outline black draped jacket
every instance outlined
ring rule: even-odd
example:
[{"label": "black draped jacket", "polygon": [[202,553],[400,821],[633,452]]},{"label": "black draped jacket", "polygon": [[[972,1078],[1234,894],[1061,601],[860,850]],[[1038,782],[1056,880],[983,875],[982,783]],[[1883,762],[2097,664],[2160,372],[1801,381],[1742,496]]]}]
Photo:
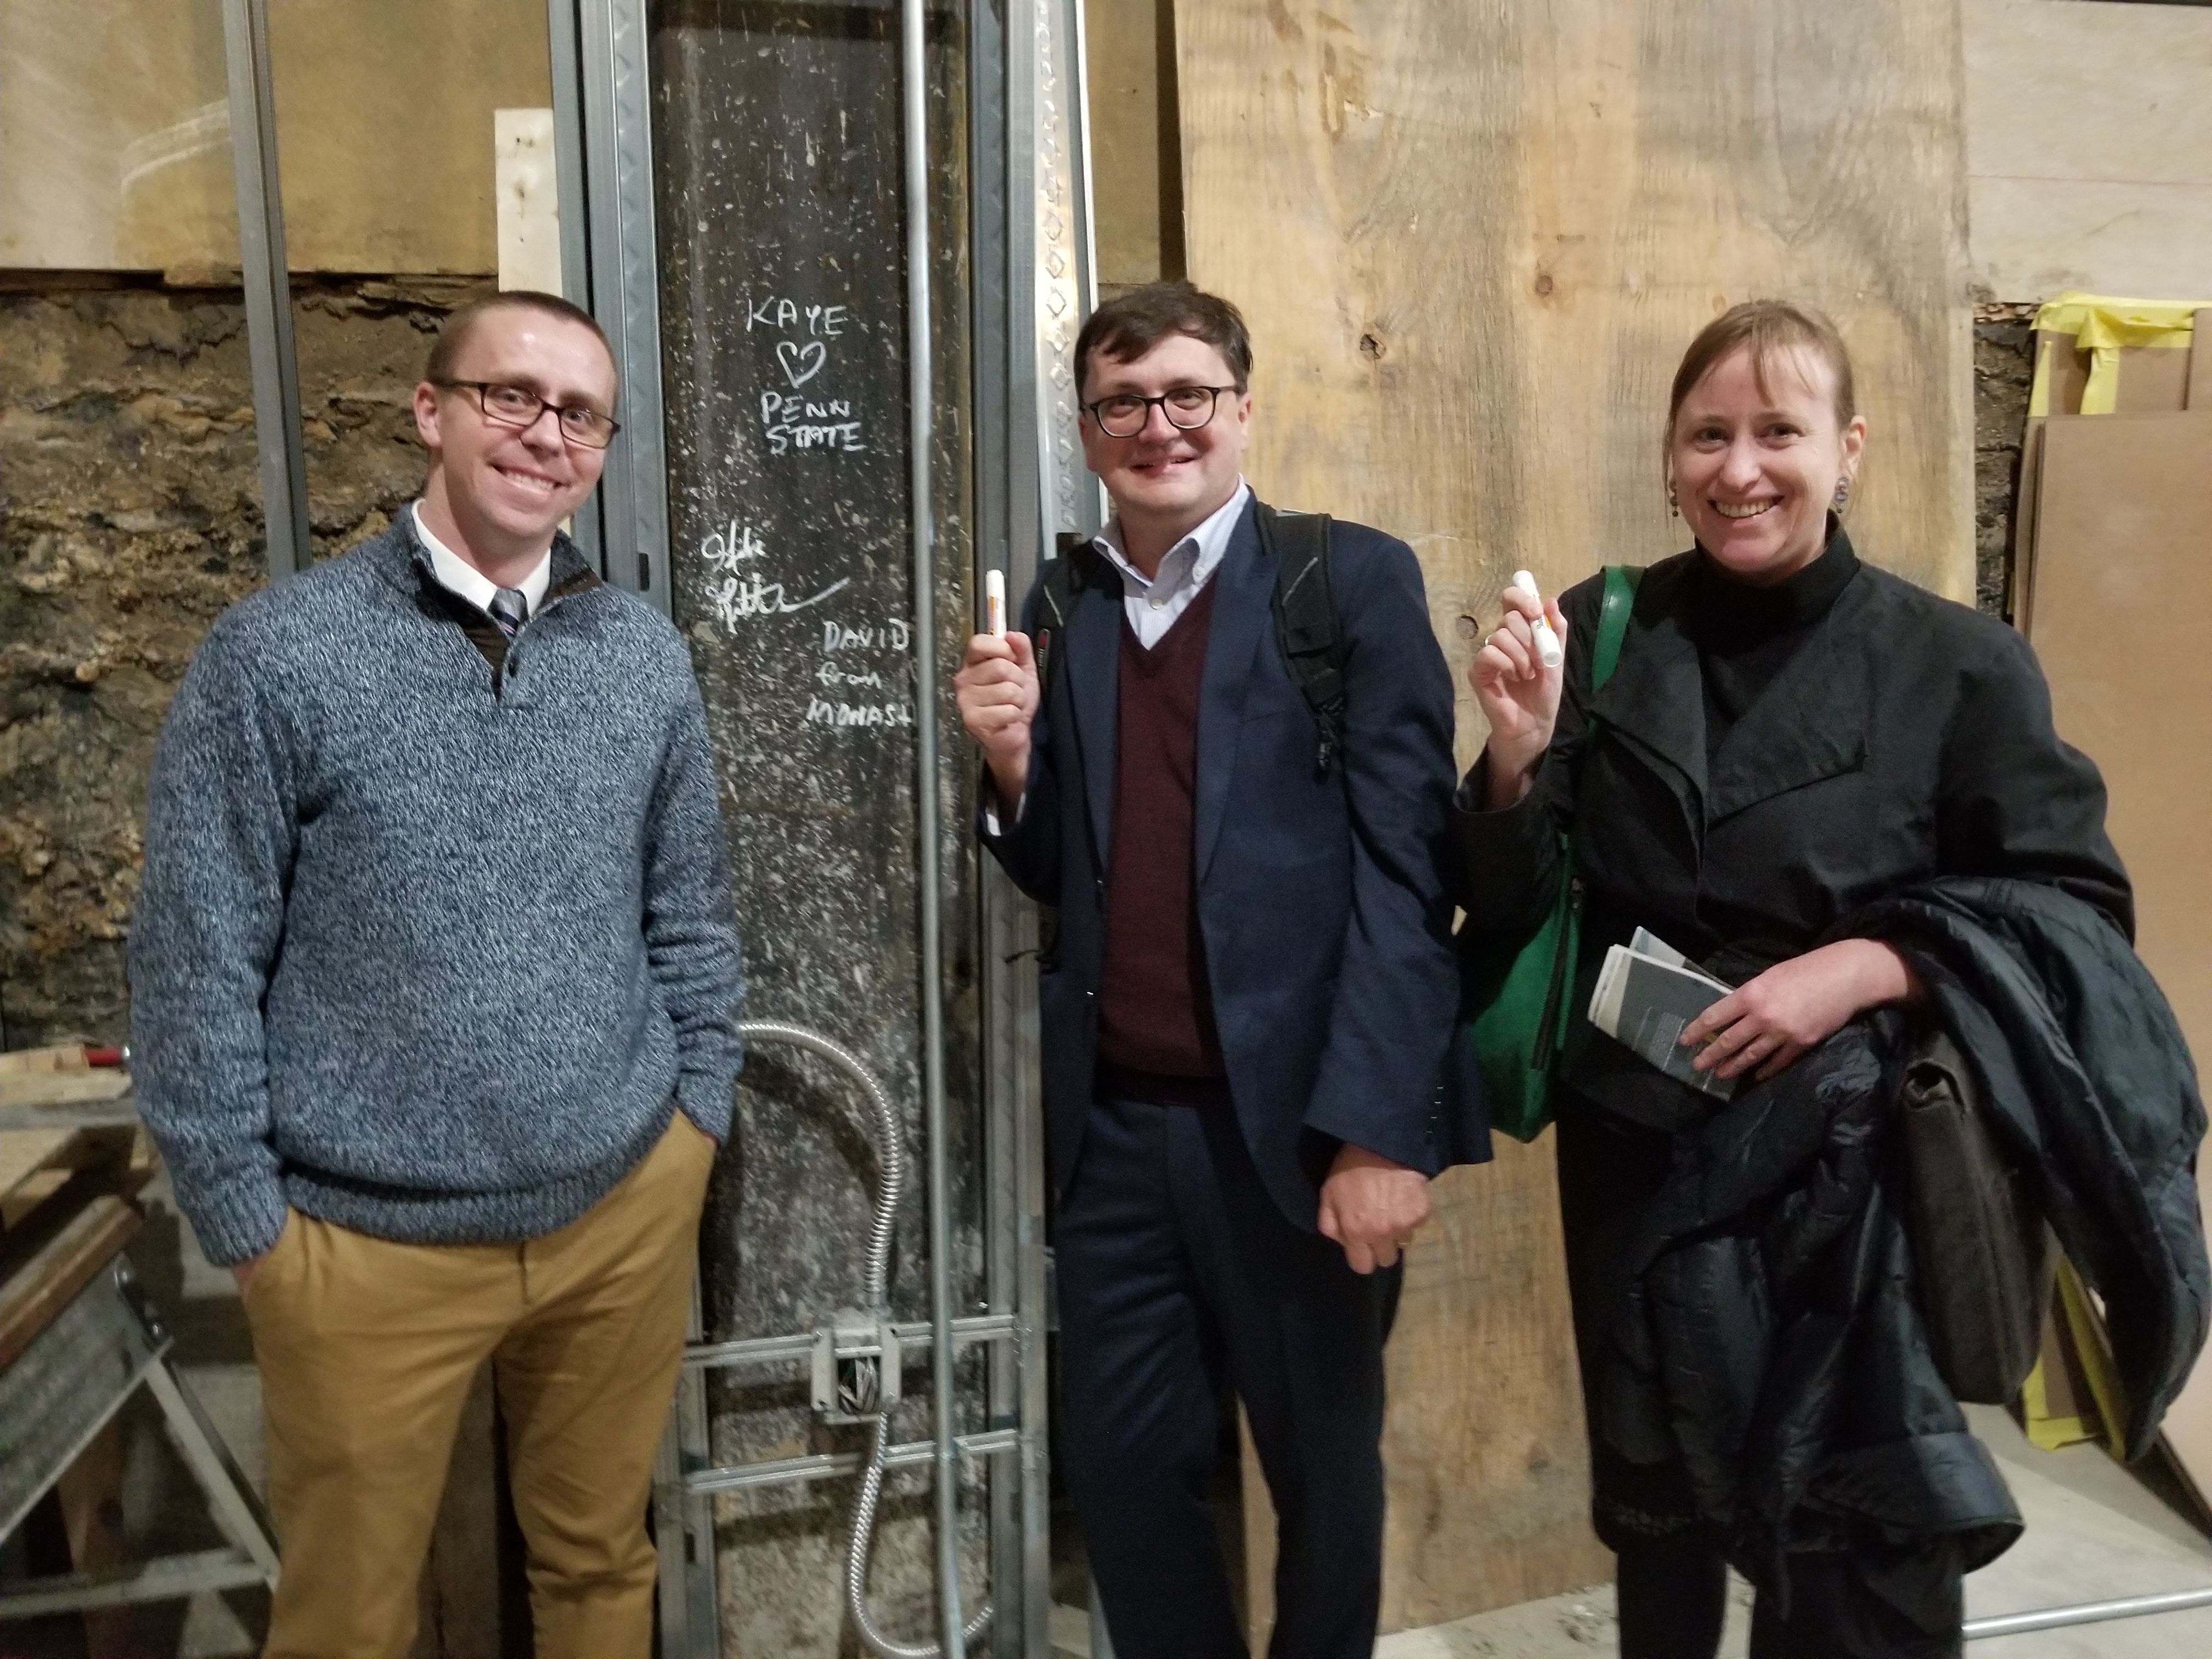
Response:
[{"label": "black draped jacket", "polygon": [[[1581,951],[1561,1080],[1573,1091],[1654,1128],[1677,1128],[1697,1098],[1588,1025],[1583,1014],[1608,944],[1626,942],[1639,924],[1733,984],[1815,946],[1844,916],[1873,901],[1937,876],[1994,876],[2050,883],[2094,905],[2132,937],[2130,884],[2104,830],[2106,794],[2095,766],[2056,736],[2046,685],[2027,642],[2009,627],[1856,561],[1840,530],[1820,564],[1844,576],[1839,591],[1819,592],[1817,615],[1793,619],[1779,663],[1752,664],[1757,691],[1742,708],[1727,706],[1745,671],[1715,631],[1713,582],[1692,551],[1645,570],[1615,672],[1594,700],[1587,689],[1602,584],[1595,577],[1569,590],[1561,603],[1570,627],[1562,705],[1553,743],[1528,796],[1504,811],[1480,812],[1482,762],[1467,778],[1455,816],[1460,901],[1474,929],[1530,933],[1556,892],[1561,831],[1570,831],[1585,903]],[[1713,720],[1728,720],[1724,735],[1708,740]]]},{"label": "black draped jacket", "polygon": [[[1514,937],[1531,932],[1555,892],[1564,831],[1584,892],[1582,951],[1561,1075],[1561,1183],[1613,1192],[1596,1231],[1568,1241],[1601,1536],[1705,1522],[1761,1589],[1792,1600],[1792,1552],[1844,1550],[1850,1565],[1807,1618],[1833,1625],[1844,1651],[1889,1654],[1897,1616],[1941,1644],[1956,1626],[1956,1576],[2000,1552],[2018,1532],[2017,1511],[1936,1374],[1912,1306],[1905,1240],[1885,1189],[1883,1137],[1905,1022],[1892,1012],[1861,1021],[1727,1109],[1674,1081],[1588,1024],[1584,1011],[1607,948],[1643,926],[1734,983],[1838,936],[1884,937],[1906,953],[1984,1080],[2015,1157],[2040,1173],[2061,1241],[2108,1300],[2142,1446],[2203,1340],[2208,1275],[2191,1165],[2203,1125],[2185,1046],[2131,950],[2131,890],[2103,826],[2106,796],[2094,765],[2057,738],[2045,683],[2027,643],[2006,626],[1857,563],[1839,532],[1817,564],[1763,594],[1715,576],[1692,552],[1644,573],[1615,674],[1595,698],[1587,690],[1602,583],[1570,589],[1565,690],[1556,736],[1528,796],[1504,811],[1480,812],[1481,766],[1465,781],[1454,820],[1467,927]],[[1616,1140],[1565,1133],[1594,1108],[1660,1133]],[[1576,1161],[1628,1145],[1649,1167],[1596,1178]]]}]

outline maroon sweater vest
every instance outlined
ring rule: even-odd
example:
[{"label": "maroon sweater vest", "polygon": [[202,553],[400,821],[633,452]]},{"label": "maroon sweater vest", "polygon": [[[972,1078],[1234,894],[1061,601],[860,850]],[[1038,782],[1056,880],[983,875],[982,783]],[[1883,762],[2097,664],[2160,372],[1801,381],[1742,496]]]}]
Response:
[{"label": "maroon sweater vest", "polygon": [[1120,647],[1116,787],[1106,896],[1104,958],[1099,996],[1097,1085],[1102,1093],[1173,1104],[1227,1104],[1230,1097],[1210,994],[1196,904],[1194,835],[1197,722],[1213,592],[1210,581],[1149,652],[1124,619]]}]

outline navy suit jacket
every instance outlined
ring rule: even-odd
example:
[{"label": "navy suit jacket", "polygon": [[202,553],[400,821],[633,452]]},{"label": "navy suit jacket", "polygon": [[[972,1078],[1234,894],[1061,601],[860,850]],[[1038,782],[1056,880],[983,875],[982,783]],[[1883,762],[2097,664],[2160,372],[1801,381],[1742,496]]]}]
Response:
[{"label": "navy suit jacket", "polygon": [[[1198,720],[1194,841],[1199,921],[1230,1091],[1246,1142],[1271,1194],[1294,1223],[1314,1227],[1320,1182],[1340,1146],[1349,1141],[1432,1176],[1448,1164],[1489,1158],[1488,1131],[1472,1080],[1442,1086],[1458,988],[1444,873],[1453,786],[1453,687],[1431,627],[1419,565],[1404,542],[1341,520],[1333,526],[1331,567],[1347,698],[1340,756],[1321,773],[1316,720],[1284,663],[1271,607],[1277,569],[1248,504],[1217,569]],[[1062,1193],[1076,1170],[1092,1094],[1117,757],[1118,672],[1124,606],[1118,573],[1079,599],[1049,652],[1043,708],[1032,732],[1030,773],[1018,821],[981,838],[1019,888],[1059,912],[1056,938],[1040,963],[1043,1093],[1053,1180]],[[1040,594],[1033,590],[1024,615],[1033,638]]]}]

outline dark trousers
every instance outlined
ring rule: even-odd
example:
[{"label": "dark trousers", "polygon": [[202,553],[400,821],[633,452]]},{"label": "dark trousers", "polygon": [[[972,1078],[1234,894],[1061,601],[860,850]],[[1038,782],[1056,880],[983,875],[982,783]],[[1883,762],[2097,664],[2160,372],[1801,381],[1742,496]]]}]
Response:
[{"label": "dark trousers", "polygon": [[[1792,1562],[1793,1616],[1786,1620],[1775,1613],[1771,1599],[1762,1595],[1754,1605],[1748,1659],[1851,1659],[1875,1653],[1889,1659],[1956,1659],[1963,1649],[1957,1631],[1933,1636],[1851,1585],[1848,1563],[1837,1558],[1799,1555]],[[1727,1592],[1727,1569],[1719,1549],[1699,1533],[1627,1542],[1617,1553],[1617,1588],[1620,1659],[1714,1659],[1722,1637]],[[1964,1610],[1960,1578],[1949,1575],[1949,1592]]]},{"label": "dark trousers", "polygon": [[1338,1246],[1287,1221],[1263,1188],[1231,1110],[1100,1100],[1091,1110],[1080,1164],[1057,1221],[1056,1244],[1061,1360],[1060,1454],[1118,1659],[1242,1659],[1247,1651],[1209,1502],[1224,1378],[1242,1401],[1279,1518],[1273,1659],[1370,1659],[1379,1605],[1382,1518],[1382,1346],[1398,1274],[1354,1274]]}]

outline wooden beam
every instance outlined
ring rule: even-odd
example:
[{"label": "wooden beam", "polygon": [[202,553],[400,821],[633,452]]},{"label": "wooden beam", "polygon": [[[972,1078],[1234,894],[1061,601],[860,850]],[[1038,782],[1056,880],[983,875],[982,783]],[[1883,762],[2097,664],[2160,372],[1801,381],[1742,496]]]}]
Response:
[{"label": "wooden beam", "polygon": [[142,1214],[127,1199],[111,1193],[94,1193],[27,1258],[10,1263],[0,1289],[0,1370],[13,1363],[64,1309],[88,1282],[118,1254],[143,1223]]}]

